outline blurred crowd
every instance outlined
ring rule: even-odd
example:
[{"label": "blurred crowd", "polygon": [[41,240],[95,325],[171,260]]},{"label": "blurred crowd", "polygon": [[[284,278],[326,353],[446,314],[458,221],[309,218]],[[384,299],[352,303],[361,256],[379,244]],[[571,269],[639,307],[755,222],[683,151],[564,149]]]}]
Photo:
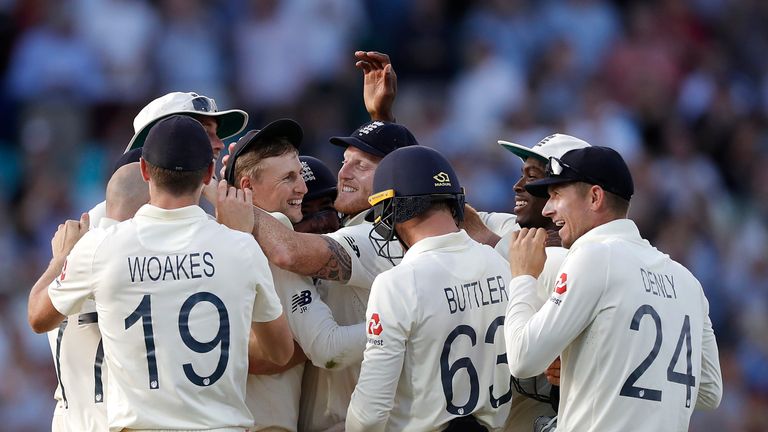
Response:
[{"label": "blurred crowd", "polygon": [[169,91],[194,91],[215,98],[220,109],[243,108],[251,115],[250,129],[282,116],[298,119],[306,131],[302,153],[317,156],[338,169],[341,151],[327,143],[328,136],[348,134],[368,118],[362,102],[362,79],[351,54],[358,49],[388,52],[398,75],[397,118],[425,145],[439,149],[451,158],[475,208],[510,212],[515,201],[512,186],[521,173],[518,159],[495,144],[498,138],[530,146],[549,133],[562,132],[617,149],[630,164],[637,185],[631,213],[646,238],[689,268],[703,283],[719,345],[725,385],[723,402],[717,411],[693,415],[691,431],[768,431],[768,55],[768,2],[761,0],[0,0],[0,377],[0,425],[7,431],[41,431],[49,428],[56,380],[47,339],[33,334],[25,321],[28,290],[50,260],[50,239],[60,221],[75,217],[103,199],[105,181],[133,133],[132,118],[146,102]]}]

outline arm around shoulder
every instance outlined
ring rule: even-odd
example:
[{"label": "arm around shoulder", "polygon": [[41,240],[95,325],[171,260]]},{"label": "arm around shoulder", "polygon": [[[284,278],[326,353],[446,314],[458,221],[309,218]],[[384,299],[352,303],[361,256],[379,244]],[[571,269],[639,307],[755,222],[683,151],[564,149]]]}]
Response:
[{"label": "arm around shoulder", "polygon": [[276,219],[260,209],[254,207],[255,225],[253,234],[269,261],[281,268],[301,275],[315,277],[330,280],[345,281],[349,280],[351,273],[350,258],[346,252],[335,240],[323,235],[296,232],[286,227]]}]

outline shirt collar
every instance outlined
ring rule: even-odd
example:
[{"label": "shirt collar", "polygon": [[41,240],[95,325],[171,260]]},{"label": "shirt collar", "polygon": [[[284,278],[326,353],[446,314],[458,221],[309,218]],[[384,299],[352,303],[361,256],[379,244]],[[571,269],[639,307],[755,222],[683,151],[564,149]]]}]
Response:
[{"label": "shirt collar", "polygon": [[104,229],[108,228],[119,223],[117,220],[104,216],[104,217],[100,218],[99,222],[98,223],[97,228]]},{"label": "shirt collar", "polygon": [[414,258],[420,254],[431,251],[440,249],[455,250],[466,248],[471,240],[467,233],[463,230],[433,237],[428,237],[420,240],[407,250],[403,258],[403,262]]},{"label": "shirt collar", "polygon": [[631,219],[618,219],[598,226],[584,234],[573,243],[570,249],[572,251],[586,244],[592,243],[603,242],[612,239],[619,239],[635,243],[638,243],[650,246],[649,242],[642,238],[636,225]]},{"label": "shirt collar", "polygon": [[137,211],[135,217],[143,217],[162,220],[198,219],[203,219],[207,220],[208,217],[202,208],[197,205],[193,205],[175,209],[165,209],[149,204],[145,204]]},{"label": "shirt collar", "polygon": [[353,216],[345,218],[343,222],[343,226],[352,226],[359,225],[365,223],[369,223],[365,219],[365,217],[371,209],[367,209]]}]

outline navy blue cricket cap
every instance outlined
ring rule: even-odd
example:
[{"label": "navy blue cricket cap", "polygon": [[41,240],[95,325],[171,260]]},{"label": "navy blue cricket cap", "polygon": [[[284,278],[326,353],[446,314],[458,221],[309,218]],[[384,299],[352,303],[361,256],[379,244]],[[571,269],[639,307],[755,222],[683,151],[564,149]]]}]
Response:
[{"label": "navy blue cricket cap", "polygon": [[620,154],[610,147],[592,146],[573,150],[567,152],[559,159],[551,157],[546,167],[547,177],[528,183],[525,187],[528,192],[535,196],[542,197],[548,197],[548,186],[553,185],[574,182],[582,182],[599,186],[605,190],[629,201],[634,193],[634,186],[631,172]]},{"label": "navy blue cricket cap", "polygon": [[238,158],[249,151],[255,149],[258,145],[266,143],[271,139],[281,137],[285,137],[294,147],[298,149],[303,139],[303,130],[299,124],[295,121],[290,119],[278,119],[268,124],[260,130],[250,130],[238,140],[233,151],[228,160],[225,170],[225,178],[230,185],[235,185],[236,181],[235,176],[235,166]]},{"label": "navy blue cricket cap", "polygon": [[365,152],[376,156],[383,157],[397,149],[405,147],[418,145],[417,140],[409,130],[402,125],[395,123],[379,121],[373,121],[360,126],[351,136],[345,137],[331,137],[329,143],[343,147],[353,146]]},{"label": "navy blue cricket cap", "polygon": [[196,171],[208,167],[213,161],[213,151],[206,131],[200,122],[191,117],[184,115],[173,115],[162,120],[155,124],[148,133],[140,156],[149,163],[155,166],[173,171]]},{"label": "navy blue cricket cap", "polygon": [[302,166],[301,174],[306,184],[308,190],[303,199],[306,202],[319,198],[327,196],[335,200],[337,193],[337,177],[333,175],[332,171],[319,159],[309,156],[298,156]]}]

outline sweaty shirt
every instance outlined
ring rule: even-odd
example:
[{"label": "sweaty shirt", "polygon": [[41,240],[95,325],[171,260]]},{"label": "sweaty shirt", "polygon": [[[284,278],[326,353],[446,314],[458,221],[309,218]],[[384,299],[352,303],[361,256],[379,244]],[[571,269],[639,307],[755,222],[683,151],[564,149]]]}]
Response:
[{"label": "sweaty shirt", "polygon": [[49,289],[52,303],[60,313],[67,315],[80,309],[88,297],[95,300],[109,377],[107,414],[110,431],[125,428],[142,430],[163,429],[178,430],[201,429],[241,430],[252,425],[252,417],[245,404],[248,339],[252,321],[273,321],[282,313],[265,256],[249,234],[233,231],[209,219],[200,207],[192,206],[171,210],[145,205],[131,219],[105,230],[91,230],[77,244],[67,259],[64,270]]},{"label": "sweaty shirt", "polygon": [[360,377],[347,413],[346,431],[424,431],[442,429],[452,418],[472,415],[492,430],[501,429],[507,417],[512,393],[503,337],[504,312],[509,298],[508,285],[510,278],[508,264],[491,248],[475,242],[463,230],[420,240],[409,249],[400,264],[378,276],[373,285],[367,311],[367,343]]},{"label": "sweaty shirt", "polygon": [[536,280],[530,276],[519,276],[512,281],[505,333],[511,372],[523,377],[538,374],[561,352],[561,395],[557,429],[585,431],[627,431],[642,425],[643,430],[663,431],[687,431],[693,407],[715,407],[723,391],[716,343],[708,313],[708,304],[700,284],[689,271],[642,239],[634,222],[622,218],[594,228],[574,242],[559,272],[554,291],[543,307],[537,312]]}]

